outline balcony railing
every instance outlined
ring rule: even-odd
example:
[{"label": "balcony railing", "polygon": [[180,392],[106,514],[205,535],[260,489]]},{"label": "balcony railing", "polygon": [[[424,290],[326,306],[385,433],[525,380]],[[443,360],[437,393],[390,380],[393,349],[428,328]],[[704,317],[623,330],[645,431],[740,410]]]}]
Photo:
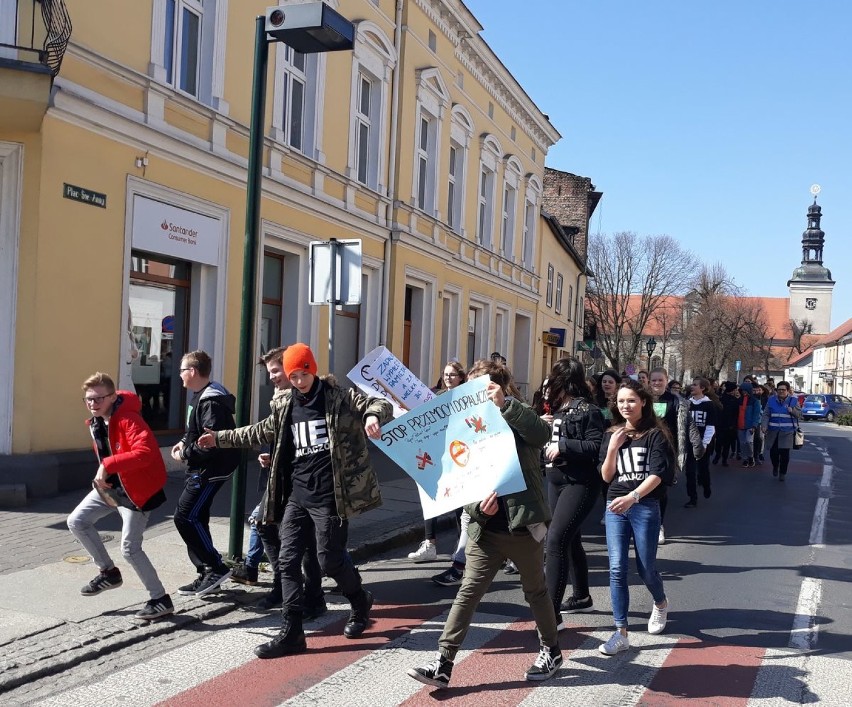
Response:
[{"label": "balcony railing", "polygon": [[57,76],[71,35],[72,25],[64,0],[19,0],[11,10],[5,8],[12,3],[0,3],[0,59],[8,59],[41,64],[49,69],[52,76]]}]

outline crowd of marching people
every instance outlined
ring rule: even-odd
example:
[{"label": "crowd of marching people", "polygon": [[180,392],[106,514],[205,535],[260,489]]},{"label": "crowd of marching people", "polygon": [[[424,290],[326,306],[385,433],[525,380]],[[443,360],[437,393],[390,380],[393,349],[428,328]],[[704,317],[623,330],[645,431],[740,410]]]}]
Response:
[{"label": "crowd of marching people", "polygon": [[[458,587],[432,662],[408,670],[410,677],[437,688],[449,686],[454,663],[479,603],[498,572],[517,573],[536,624],[541,649],[524,677],[536,681],[549,679],[563,663],[558,634],[566,628],[562,615],[594,606],[581,529],[602,496],[614,630],[599,652],[610,657],[629,649],[629,548],[633,545],[637,570],[651,597],[647,629],[652,634],[664,632],[671,606],[657,564],[657,548],[666,542],[664,520],[670,495],[682,494],[679,478],[685,479],[685,508],[694,509],[712,497],[714,467],[771,465],[772,476],[784,482],[802,413],[787,381],[758,383],[753,377],[719,384],[699,376],[681,385],[661,367],[629,376],[610,369],[589,378],[580,360],[559,359],[528,405],[524,400],[504,359],[497,354],[465,370],[456,360],[445,364],[438,394],[485,376],[487,396],[512,432],[525,488],[502,496],[495,492],[456,511],[458,538],[449,567],[431,578],[437,585]],[[198,597],[218,589],[227,580],[257,585],[259,560],[266,554],[273,572],[273,588],[261,600],[262,608],[282,610],[279,634],[254,650],[260,658],[275,658],[307,651],[304,624],[326,612],[321,580],[329,576],[352,607],[342,634],[356,640],[369,629],[373,597],[347,552],[348,520],[381,504],[377,478],[369,463],[368,444],[392,418],[392,406],[383,398],[340,386],[332,375],[319,376],[312,349],[301,343],[267,352],[261,360],[276,390],[268,417],[250,426],[235,428],[233,395],[211,378],[211,359],[203,350],[184,354],[180,366],[181,381],[193,395],[188,405],[186,435],[171,449],[171,457],[186,465],[186,478],[173,518],[197,575],[177,593]],[[173,613],[174,605],[142,548],[142,536],[152,510],[165,502],[166,470],[155,437],[140,415],[140,399],[131,391],[117,389],[109,375],[96,372],[82,386],[98,468],[90,492],[68,518],[68,527],[97,563],[99,574],[80,590],[87,597],[121,586],[122,576],[93,526],[98,519],[116,511],[122,518],[122,555],[148,590],[150,599],[136,617],[147,622]],[[259,448],[263,479],[261,498],[253,512],[249,552],[243,564],[230,568],[215,547],[208,526],[213,498],[237,466],[240,448]],[[437,526],[435,519],[425,523],[422,543],[407,557],[416,563],[437,560]]]}]

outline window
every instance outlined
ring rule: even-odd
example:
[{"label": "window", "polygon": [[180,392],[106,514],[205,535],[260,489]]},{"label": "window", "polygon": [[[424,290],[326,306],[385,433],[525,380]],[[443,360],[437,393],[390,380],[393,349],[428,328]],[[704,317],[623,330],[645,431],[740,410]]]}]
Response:
[{"label": "window", "polygon": [[473,120],[469,113],[461,105],[457,104],[452,107],[450,131],[451,135],[448,165],[447,208],[447,223],[450,228],[460,234],[464,234],[465,206],[465,188],[467,169],[467,159],[469,146],[473,131]]},{"label": "window", "polygon": [[429,49],[433,52],[437,52],[437,37],[434,31],[429,30],[428,35],[428,45]]},{"label": "window", "polygon": [[484,247],[489,249],[493,249],[493,226],[496,177],[499,162],[503,157],[503,151],[499,143],[493,135],[483,135],[481,142],[479,187],[478,199],[477,242]]},{"label": "window", "polygon": [[479,207],[478,220],[478,242],[486,248],[492,248],[492,218],[493,206],[492,202],[494,185],[494,173],[483,165],[480,175],[480,188],[478,202]]},{"label": "window", "polygon": [[390,81],[396,62],[396,54],[392,43],[377,25],[369,21],[364,20],[357,23],[352,64],[349,149],[347,176],[378,192],[384,192],[385,154],[384,143],[386,139],[384,125],[387,110]]},{"label": "window", "polygon": [[166,72],[166,81],[183,91],[197,97],[198,91],[201,39],[201,30],[203,11],[202,0],[166,0],[165,13],[165,37],[163,62]]},{"label": "window", "polygon": [[573,312],[573,285],[569,285],[569,291],[567,305],[567,317],[568,321],[571,321],[573,317],[572,310]]},{"label": "window", "polygon": [[461,191],[458,187],[460,167],[460,154],[463,150],[456,144],[451,142],[449,154],[448,174],[447,223],[450,228],[455,230],[459,221],[459,216],[461,197]]},{"label": "window", "polygon": [[503,205],[501,237],[501,250],[503,255],[508,258],[513,258],[514,254],[514,229],[515,215],[516,189],[507,183],[504,188]]},{"label": "window", "polygon": [[[151,47],[149,73],[156,81],[171,85],[177,90],[193,97],[220,112],[227,114],[229,104],[224,100],[225,66],[225,47],[227,39],[228,0],[151,0]],[[146,112],[149,117],[163,120],[165,97],[162,91],[148,90]]]},{"label": "window", "polygon": [[541,183],[535,175],[528,179],[526,188],[524,214],[522,255],[524,267],[530,270],[534,270],[536,227],[542,190]]},{"label": "window", "polygon": [[180,357],[188,350],[187,341],[191,288],[189,263],[133,250],[131,257],[129,300],[131,335],[138,355],[132,364],[132,381],[142,404],[141,415],[154,431],[177,431],[183,428],[184,392],[178,370]]},{"label": "window", "polygon": [[562,307],[563,281],[563,277],[561,273],[557,275],[556,286],[556,296],[555,313],[560,315]]},{"label": "window", "polygon": [[276,139],[309,157],[314,158],[318,148],[316,144],[317,128],[317,95],[319,88],[320,65],[324,67],[324,60],[321,54],[303,54],[284,44],[276,43],[275,100],[272,119],[273,132]]},{"label": "window", "polygon": [[436,185],[438,170],[438,159],[437,146],[441,143],[440,134],[441,123],[445,109],[449,104],[449,92],[439,70],[433,67],[417,70],[417,108],[415,165],[412,195],[415,206],[433,216],[437,216],[437,204]]},{"label": "window", "polygon": [[375,92],[372,79],[362,73],[359,78],[356,120],[356,179],[363,184],[371,186],[371,177],[374,173],[374,165],[376,157],[372,152],[371,147],[374,143],[373,136],[372,118]]},{"label": "window", "polygon": [[553,303],[553,283],[554,269],[552,265],[548,264],[547,272],[546,295],[546,306],[551,307]]},{"label": "window", "polygon": [[421,113],[418,138],[417,157],[417,192],[417,207],[424,211],[431,212],[431,205],[434,201],[432,185],[434,177],[434,160],[431,156],[434,145],[434,128],[433,121]]}]

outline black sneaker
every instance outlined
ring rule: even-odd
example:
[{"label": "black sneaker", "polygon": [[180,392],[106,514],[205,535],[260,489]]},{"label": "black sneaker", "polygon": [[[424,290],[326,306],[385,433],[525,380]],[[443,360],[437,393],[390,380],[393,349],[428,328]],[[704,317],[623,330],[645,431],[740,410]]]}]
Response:
[{"label": "black sneaker", "polygon": [[461,584],[463,577],[463,570],[459,569],[454,566],[452,566],[440,574],[431,577],[432,581],[437,584],[443,586],[456,586]]},{"label": "black sneaker", "polygon": [[561,606],[561,611],[566,612],[571,612],[578,611],[590,608],[593,606],[593,599],[589,596],[579,599],[572,596],[567,599]]},{"label": "black sneaker", "polygon": [[711,497],[712,493],[710,485],[708,484],[709,485],[705,485],[703,491],[703,495],[705,499],[709,499]]},{"label": "black sneaker", "polygon": [[448,686],[451,676],[454,663],[448,660],[439,654],[436,659],[424,666],[410,669],[407,672],[408,675],[419,682],[439,688],[444,688]]},{"label": "black sneaker", "polygon": [[553,676],[561,666],[563,662],[562,654],[558,645],[553,647],[541,646],[539,654],[531,667],[526,672],[526,679],[533,681],[543,681]]},{"label": "black sneaker", "polygon": [[235,582],[251,586],[254,586],[258,584],[258,567],[249,567],[243,563],[234,567],[231,572],[230,579]]},{"label": "black sneaker", "polygon": [[169,595],[167,594],[160,598],[149,600],[145,605],[142,610],[135,614],[133,618],[144,620],[154,620],[174,613],[174,607]]},{"label": "black sneaker", "polygon": [[305,636],[300,617],[288,615],[284,617],[279,634],[269,642],[257,646],[254,651],[257,656],[263,659],[276,658],[305,652],[307,648]]},{"label": "black sneaker", "polygon": [[772,471],[772,476],[774,477],[778,476],[779,470],[777,466],[773,466]]},{"label": "black sneaker", "polygon": [[685,504],[684,503],[684,508],[696,508],[697,506],[697,500],[691,499]]},{"label": "black sneaker", "polygon": [[352,601],[352,609],[348,620],[344,628],[344,636],[348,638],[359,638],[364,632],[369,623],[369,612],[372,607],[374,598],[370,591],[362,589],[361,595],[356,599]]},{"label": "black sneaker", "polygon": [[178,588],[177,593],[181,595],[195,595],[198,589],[204,580],[205,574],[199,574],[194,581],[186,585],[182,586]]},{"label": "black sneaker", "polygon": [[314,605],[305,607],[302,613],[304,621],[312,621],[327,613],[327,605],[324,600],[322,602]]},{"label": "black sneaker", "polygon": [[507,559],[503,567],[503,573],[510,575],[520,573],[517,567],[513,561]]},{"label": "black sneaker", "polygon": [[92,580],[80,590],[82,596],[94,596],[104,591],[117,588],[123,584],[123,580],[120,571],[116,566],[108,570],[102,571]]},{"label": "black sneaker", "polygon": [[281,592],[272,591],[260,599],[254,606],[260,610],[267,611],[275,609],[280,609],[282,606],[282,596]]}]

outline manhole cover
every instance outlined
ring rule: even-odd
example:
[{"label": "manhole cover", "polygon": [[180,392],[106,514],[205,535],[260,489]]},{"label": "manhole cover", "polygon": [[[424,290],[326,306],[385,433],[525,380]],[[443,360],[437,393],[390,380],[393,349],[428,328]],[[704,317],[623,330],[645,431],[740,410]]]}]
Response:
[{"label": "manhole cover", "polygon": [[100,538],[102,542],[106,543],[111,541],[115,538],[114,537],[113,535],[107,534],[103,533],[105,534],[100,534]]},{"label": "manhole cover", "polygon": [[81,564],[90,562],[91,558],[87,555],[80,556],[78,555],[70,555],[63,558],[64,561],[70,563]]}]

